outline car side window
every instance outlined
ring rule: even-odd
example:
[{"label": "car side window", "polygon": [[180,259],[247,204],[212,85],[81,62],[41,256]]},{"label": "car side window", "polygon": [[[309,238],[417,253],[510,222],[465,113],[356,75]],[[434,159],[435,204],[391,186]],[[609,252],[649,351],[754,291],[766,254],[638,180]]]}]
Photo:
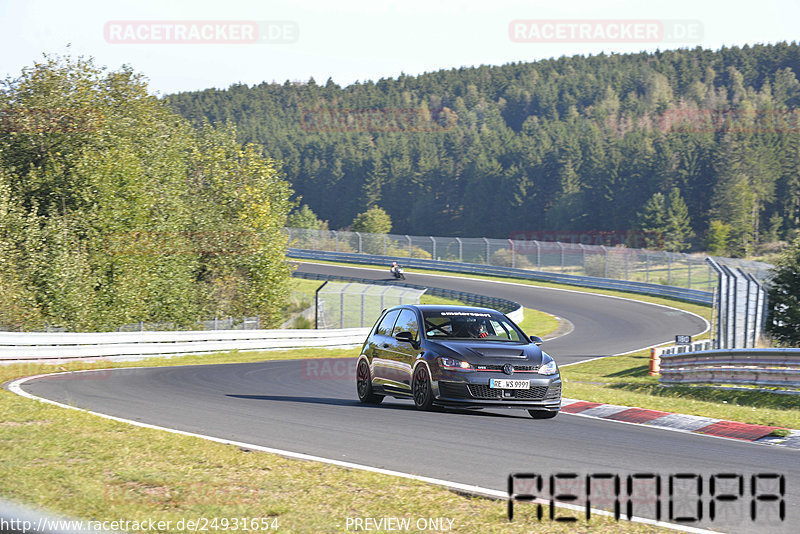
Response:
[{"label": "car side window", "polygon": [[415,313],[408,309],[402,309],[391,335],[394,336],[400,332],[409,332],[413,335],[414,339],[418,339],[418,334],[419,330],[417,318]]},{"label": "car side window", "polygon": [[376,335],[390,336],[394,325],[397,318],[401,310],[392,310],[385,315],[381,321],[376,331]]}]

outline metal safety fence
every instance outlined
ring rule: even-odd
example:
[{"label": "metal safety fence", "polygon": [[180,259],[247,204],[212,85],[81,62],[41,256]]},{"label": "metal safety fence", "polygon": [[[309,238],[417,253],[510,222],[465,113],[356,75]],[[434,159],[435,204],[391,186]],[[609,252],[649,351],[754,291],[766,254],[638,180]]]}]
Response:
[{"label": "metal safety fence", "polygon": [[739,268],[732,268],[722,259],[718,261],[708,257],[707,262],[717,272],[718,280],[716,287],[714,313],[716,317],[712,322],[714,330],[713,337],[713,349],[749,348],[757,347],[765,325],[767,313],[767,291],[762,283],[752,273],[748,273]]},{"label": "metal safety fence", "polygon": [[713,350],[661,356],[659,382],[663,384],[724,384],[772,387],[792,390],[800,388],[800,349],[734,349],[730,350]]},{"label": "metal safety fence", "polygon": [[[286,228],[290,247],[299,249],[390,256],[399,259],[422,259],[505,267],[553,273],[640,282],[712,291],[718,279],[712,267],[705,262],[705,255],[650,250],[619,245],[615,246],[585,244],[577,242],[544,241],[524,238],[494,239],[482,237],[472,238],[361,233],[357,232]],[[737,266],[762,280],[771,266],[760,262],[737,260]]]},{"label": "metal safety fence", "polygon": [[[392,286],[413,289],[433,295],[456,300],[468,305],[491,308],[500,311],[516,322],[521,322],[523,318],[523,310],[520,304],[511,300],[449,289],[423,286],[391,280],[377,280],[339,275],[300,272],[296,272],[292,275],[298,278],[328,281],[332,280],[345,281],[380,286]],[[384,308],[382,308],[372,318],[373,322]],[[386,302],[387,306],[397,304]],[[365,326],[370,326],[369,320]]]},{"label": "metal safety fence", "polygon": [[[705,290],[684,288],[643,282],[629,281],[537,271],[505,267],[497,267],[475,264],[419,259],[407,259],[402,262],[404,267],[439,270],[462,273],[469,273],[526,279],[604,289],[615,290],[667,297],[702,304],[712,305],[713,293]],[[336,261],[352,263],[387,265],[394,257],[388,257],[365,254],[289,249],[287,256],[293,258],[311,260]]]},{"label": "metal safety fence", "polygon": [[341,328],[361,328],[371,326],[384,309],[391,306],[405,304],[418,304],[421,296],[425,293],[426,289],[419,289],[397,286],[387,286],[349,281],[334,281],[328,280],[322,284],[316,292],[315,305],[315,327],[320,329]]}]

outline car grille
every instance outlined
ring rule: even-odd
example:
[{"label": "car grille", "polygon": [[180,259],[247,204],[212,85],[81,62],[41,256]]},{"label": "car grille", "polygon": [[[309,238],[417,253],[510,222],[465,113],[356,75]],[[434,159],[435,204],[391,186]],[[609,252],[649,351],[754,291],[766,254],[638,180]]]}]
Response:
[{"label": "car grille", "polygon": [[[468,387],[471,395],[476,398],[487,399],[500,399],[543,400],[548,396],[548,386],[536,386],[526,390],[505,390],[513,393],[513,397],[503,397],[502,395],[504,390],[489,388],[488,385],[469,385]],[[560,395],[560,387],[558,388],[558,395]]]},{"label": "car grille", "polygon": [[[514,372],[536,372],[539,370],[539,366],[535,365],[514,365]],[[503,372],[503,365],[477,365],[478,371],[482,371]]]}]

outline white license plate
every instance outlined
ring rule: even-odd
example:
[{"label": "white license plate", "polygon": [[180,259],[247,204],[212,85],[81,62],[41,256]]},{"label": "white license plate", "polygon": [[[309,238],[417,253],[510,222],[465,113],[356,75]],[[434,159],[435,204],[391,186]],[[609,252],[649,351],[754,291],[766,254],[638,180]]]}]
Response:
[{"label": "white license plate", "polygon": [[489,387],[495,389],[530,389],[530,380],[499,379],[490,379]]}]

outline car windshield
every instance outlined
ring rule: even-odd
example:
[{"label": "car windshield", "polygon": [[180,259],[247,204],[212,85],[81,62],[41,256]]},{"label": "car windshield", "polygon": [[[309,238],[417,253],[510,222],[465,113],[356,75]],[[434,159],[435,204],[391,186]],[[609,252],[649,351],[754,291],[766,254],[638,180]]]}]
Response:
[{"label": "car windshield", "polygon": [[518,342],[524,339],[524,336],[515,325],[502,315],[487,312],[443,310],[424,310],[423,314],[425,325],[426,338],[469,339],[479,341],[513,341]]}]

